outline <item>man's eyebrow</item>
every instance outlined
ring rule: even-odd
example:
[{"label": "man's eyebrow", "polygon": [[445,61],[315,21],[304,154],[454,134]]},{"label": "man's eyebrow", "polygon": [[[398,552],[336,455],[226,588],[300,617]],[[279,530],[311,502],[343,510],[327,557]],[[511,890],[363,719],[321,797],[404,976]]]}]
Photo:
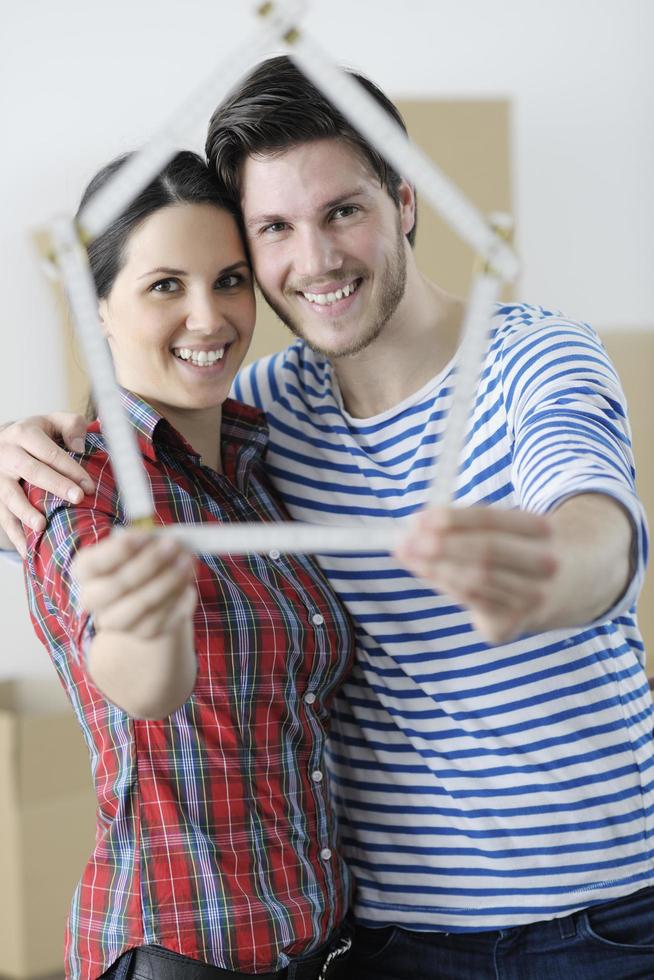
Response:
[{"label": "man's eyebrow", "polygon": [[[357,197],[365,197],[370,195],[365,186],[357,186],[320,205],[317,210],[320,212],[329,210],[347,201]],[[288,220],[283,214],[277,213],[261,213],[254,215],[246,221],[246,227],[251,228],[263,224],[271,224]]]}]

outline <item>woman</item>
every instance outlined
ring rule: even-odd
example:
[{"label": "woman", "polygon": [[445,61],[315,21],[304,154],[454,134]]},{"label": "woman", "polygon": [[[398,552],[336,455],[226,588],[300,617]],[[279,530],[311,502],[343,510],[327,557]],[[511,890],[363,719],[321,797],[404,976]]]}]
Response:
[{"label": "woman", "polygon": [[[46,528],[29,532],[26,574],[32,619],[70,697],[89,745],[98,800],[97,842],[73,900],[67,939],[67,976],[79,980],[100,977],[333,977],[347,943],[339,935],[348,900],[348,874],[336,851],[336,828],[321,767],[330,702],[351,661],[354,640],[347,619],[313,561],[302,556],[201,557],[196,562],[178,545],[131,530],[110,534],[127,523],[98,422],[90,426],[82,461],[96,487],[76,505],[30,487],[30,501],[45,512]],[[164,523],[287,519],[262,471],[267,432],[260,414],[226,398],[250,342],[255,313],[251,272],[237,222],[200,157],[181,152],[88,250],[103,326],[152,488],[158,520]],[[123,164],[125,157],[106,167],[90,184],[80,206]]]}]

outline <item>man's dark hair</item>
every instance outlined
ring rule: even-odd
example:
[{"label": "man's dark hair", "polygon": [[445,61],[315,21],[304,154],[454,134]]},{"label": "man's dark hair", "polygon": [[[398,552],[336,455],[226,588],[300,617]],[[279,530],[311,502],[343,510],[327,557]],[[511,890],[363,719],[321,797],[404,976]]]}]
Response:
[{"label": "man's dark hair", "polygon": [[[280,151],[314,140],[334,138],[347,142],[363,157],[395,203],[399,205],[398,187],[402,178],[345,118],[287,56],[278,56],[260,63],[216,109],[209,123],[206,145],[207,161],[236,203],[240,201],[240,165],[248,155]],[[397,108],[373,82],[358,73],[347,71],[406,132],[406,126]],[[407,236],[410,244],[414,243],[416,222]]]}]

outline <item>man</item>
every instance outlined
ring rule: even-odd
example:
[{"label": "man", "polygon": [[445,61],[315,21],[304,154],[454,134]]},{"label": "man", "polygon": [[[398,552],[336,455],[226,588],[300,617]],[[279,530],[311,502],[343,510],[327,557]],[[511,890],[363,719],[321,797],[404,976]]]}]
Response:
[{"label": "man", "polygon": [[[356,621],[358,661],[337,705],[330,756],[332,790],[341,813],[344,850],[356,875],[354,976],[359,980],[417,978],[538,980],[545,977],[621,978],[654,976],[654,855],[652,851],[652,710],[634,612],[645,552],[645,523],[636,497],[624,402],[618,380],[591,328],[538,308],[510,304],[497,307],[457,488],[457,508],[424,510],[396,556],[324,557],[320,563]],[[240,205],[258,282],[266,300],[299,339],[285,351],[247,369],[237,382],[236,395],[265,409],[270,427],[269,471],[294,518],[336,524],[405,517],[424,507],[451,401],[463,305],[419,273],[411,247],[415,226],[415,194],[284,57],[262,63],[217,110],[210,123],[206,153]],[[50,445],[35,422],[7,429],[0,438],[0,519],[19,545],[16,517],[32,519],[15,483],[21,475],[64,496],[83,476],[74,461]],[[68,442],[84,433],[79,420],[66,419],[63,432]],[[359,80],[396,119],[397,111],[369,81]],[[43,471],[44,458],[66,475]]]}]

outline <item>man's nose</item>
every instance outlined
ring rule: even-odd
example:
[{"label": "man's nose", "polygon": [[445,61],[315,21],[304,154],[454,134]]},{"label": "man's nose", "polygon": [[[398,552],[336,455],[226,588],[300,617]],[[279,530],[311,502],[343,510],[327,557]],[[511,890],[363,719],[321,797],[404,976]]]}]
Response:
[{"label": "man's nose", "polygon": [[317,278],[339,269],[342,264],[342,257],[339,252],[332,237],[327,230],[316,227],[304,229],[296,239],[297,252],[294,257],[295,273],[305,279]]}]

